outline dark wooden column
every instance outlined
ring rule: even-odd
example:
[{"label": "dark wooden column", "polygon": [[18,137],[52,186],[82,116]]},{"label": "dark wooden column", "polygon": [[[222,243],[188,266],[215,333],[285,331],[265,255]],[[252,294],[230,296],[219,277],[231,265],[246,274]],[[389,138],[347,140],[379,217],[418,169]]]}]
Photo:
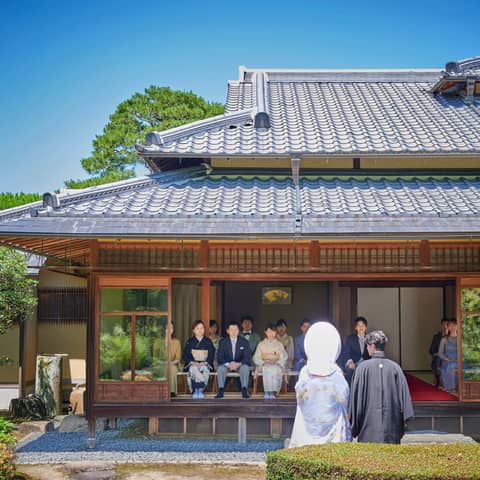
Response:
[{"label": "dark wooden column", "polygon": [[338,329],[340,317],[339,298],[339,281],[334,281],[330,283],[330,306],[331,306],[330,310],[331,320]]},{"label": "dark wooden column", "polygon": [[201,319],[204,324],[206,333],[208,336],[209,332],[209,324],[211,316],[210,309],[210,278],[203,278],[202,281],[201,309]]},{"label": "dark wooden column", "polygon": [[86,404],[85,406],[88,425],[87,446],[93,448],[95,444],[95,424],[96,420],[93,410],[93,406],[95,395],[95,385],[96,381],[95,374],[96,336],[96,300],[97,292],[95,271],[98,265],[98,245],[96,240],[90,241],[90,272],[88,276],[88,312],[86,342]]}]

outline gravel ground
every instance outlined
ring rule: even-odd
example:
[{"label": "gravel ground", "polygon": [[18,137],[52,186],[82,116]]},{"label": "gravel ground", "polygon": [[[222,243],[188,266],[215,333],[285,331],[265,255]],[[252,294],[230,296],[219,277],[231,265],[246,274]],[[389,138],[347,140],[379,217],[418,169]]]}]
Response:
[{"label": "gravel ground", "polygon": [[56,431],[39,434],[31,434],[19,443],[17,450],[17,464],[52,463],[61,463],[75,461],[102,461],[148,463],[179,462],[205,462],[235,464],[261,463],[265,461],[265,451],[283,448],[283,440],[267,440],[249,441],[245,444],[240,444],[232,440],[208,439],[170,439],[150,437],[134,438],[123,438],[122,430],[111,430],[97,433],[95,448],[87,449],[85,445],[87,437],[86,433],[63,433]]}]

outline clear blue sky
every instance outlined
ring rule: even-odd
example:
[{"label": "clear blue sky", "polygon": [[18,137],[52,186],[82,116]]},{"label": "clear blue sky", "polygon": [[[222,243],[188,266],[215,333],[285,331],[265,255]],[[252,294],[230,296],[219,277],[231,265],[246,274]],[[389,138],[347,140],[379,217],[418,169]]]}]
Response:
[{"label": "clear blue sky", "polygon": [[480,55],[480,8],[477,0],[396,1],[250,0],[186,1],[148,0],[62,0],[0,0],[0,191],[42,192],[62,187],[64,179],[86,177],[79,160],[89,154],[93,137],[100,132],[118,103],[151,84],[195,91],[209,100],[225,101],[226,80],[238,77],[238,66],[282,68],[442,68],[446,61]]}]

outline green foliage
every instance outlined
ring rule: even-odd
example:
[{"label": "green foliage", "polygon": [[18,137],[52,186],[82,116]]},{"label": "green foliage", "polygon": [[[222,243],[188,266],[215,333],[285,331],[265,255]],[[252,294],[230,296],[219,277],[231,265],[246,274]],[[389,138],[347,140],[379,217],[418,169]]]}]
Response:
[{"label": "green foliage", "polygon": [[8,192],[4,193],[0,193],[0,210],[11,208],[22,205],[37,201],[41,199],[41,195],[36,193],[11,193]]},{"label": "green foliage", "polygon": [[224,113],[224,108],[221,104],[207,102],[201,97],[191,92],[176,91],[166,87],[151,86],[145,89],[144,93],[136,93],[130,98],[119,104],[115,111],[111,116],[101,135],[96,136],[93,142],[93,150],[90,156],[82,160],[82,165],[87,172],[92,175],[97,175],[101,178],[113,172],[128,172],[133,175],[133,166],[139,159],[134,149],[135,143],[144,143],[146,134],[153,131],[160,131]]},{"label": "green foliage", "polygon": [[121,171],[111,171],[103,175],[95,176],[87,179],[79,180],[70,179],[65,181],[64,183],[67,188],[76,189],[81,189],[100,185],[114,182],[127,179],[133,177],[134,173],[133,170],[125,170]]},{"label": "green foliage", "polygon": [[467,480],[480,479],[480,464],[478,460],[480,452],[480,445],[474,444],[436,445],[398,445],[351,443],[338,443],[269,452],[267,454],[267,480],[304,480],[326,479],[347,480],[420,480],[437,479],[450,480]]},{"label": "green foliage", "polygon": [[15,478],[16,471],[14,461],[14,449],[16,441],[13,435],[13,424],[2,418],[0,418],[0,479],[11,479]]},{"label": "green foliage", "polygon": [[462,291],[462,311],[467,312],[480,312],[480,288],[463,288]]},{"label": "green foliage", "polygon": [[29,278],[27,274],[27,266],[25,256],[9,248],[0,247],[0,335],[6,332],[12,325],[16,319],[25,320],[30,317],[37,303],[37,299],[33,292],[33,288],[37,282]]},{"label": "green foliage", "polygon": [[118,372],[118,375],[113,375],[113,379],[119,379],[119,375],[121,372],[130,368],[131,352],[131,337],[118,325],[114,327],[113,333],[101,333],[100,338],[100,361],[101,371],[100,376],[107,379],[111,378],[111,372]]},{"label": "green foliage", "polygon": [[[99,376],[103,379],[110,379],[119,380],[122,372],[130,370],[131,352],[131,336],[121,326],[117,325],[113,328],[113,333],[101,333],[100,338],[100,365],[101,371]],[[136,337],[135,356],[137,365],[143,365],[149,357],[149,339],[138,334]]]},{"label": "green foliage", "polygon": [[[462,291],[462,310],[463,314],[462,323],[462,350],[463,376],[465,380],[480,380],[480,288],[464,288]],[[475,313],[467,313],[469,312],[477,312]]]},{"label": "green foliage", "polygon": [[0,418],[0,444],[4,444],[8,446],[12,446],[15,442],[15,439],[13,435],[13,424],[3,418]]}]

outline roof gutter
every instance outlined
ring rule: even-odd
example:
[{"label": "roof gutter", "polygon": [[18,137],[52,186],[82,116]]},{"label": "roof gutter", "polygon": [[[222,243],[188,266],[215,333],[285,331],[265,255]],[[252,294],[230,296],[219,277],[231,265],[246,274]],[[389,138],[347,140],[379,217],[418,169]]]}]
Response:
[{"label": "roof gutter", "polygon": [[301,235],[302,231],[302,219],[301,198],[299,180],[300,169],[301,163],[301,159],[297,157],[291,157],[291,167],[292,177],[295,189],[296,202],[295,217],[295,235]]}]

